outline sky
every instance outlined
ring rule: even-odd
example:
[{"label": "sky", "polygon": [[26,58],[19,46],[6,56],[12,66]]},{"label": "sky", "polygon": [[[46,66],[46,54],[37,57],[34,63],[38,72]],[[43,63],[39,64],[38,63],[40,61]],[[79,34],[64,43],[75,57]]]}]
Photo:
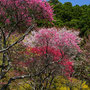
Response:
[{"label": "sky", "polygon": [[[85,5],[90,5],[90,0],[58,0],[63,3],[67,2],[71,2],[73,6],[76,5],[76,4],[81,6],[87,4]],[[47,0],[47,1],[48,1],[49,0]]]}]

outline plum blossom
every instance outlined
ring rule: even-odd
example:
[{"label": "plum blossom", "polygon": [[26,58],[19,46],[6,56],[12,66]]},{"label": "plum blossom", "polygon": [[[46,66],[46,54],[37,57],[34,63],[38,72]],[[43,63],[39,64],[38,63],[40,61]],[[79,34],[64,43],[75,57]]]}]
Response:
[{"label": "plum blossom", "polygon": [[[9,23],[9,21],[7,18],[8,16],[10,17],[10,21],[15,22],[17,22],[21,20],[24,22],[22,23],[26,23],[27,26],[30,26],[32,21],[33,21],[33,18],[38,19],[47,20],[51,22],[53,19],[53,10],[49,3],[45,0],[44,1],[42,0],[0,0],[0,16],[2,16],[8,20],[8,21],[5,22],[5,23]],[[3,18],[0,18],[2,22],[3,21],[4,22],[4,20]]]}]

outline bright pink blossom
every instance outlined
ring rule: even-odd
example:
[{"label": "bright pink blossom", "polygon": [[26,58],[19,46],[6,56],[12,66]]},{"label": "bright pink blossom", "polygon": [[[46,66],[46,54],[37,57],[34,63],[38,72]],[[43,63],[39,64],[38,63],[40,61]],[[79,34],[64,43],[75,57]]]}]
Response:
[{"label": "bright pink blossom", "polygon": [[[33,54],[36,54],[36,56],[43,57],[43,60],[44,58],[47,58],[48,55],[48,57],[50,62],[57,62],[59,65],[63,67],[62,70],[64,72],[64,75],[66,75],[66,76],[70,76],[70,74],[72,74],[73,71],[73,64],[64,53],[63,51],[60,51],[60,49],[57,49],[52,47],[42,46],[41,47],[35,47],[31,49],[30,52],[28,52],[28,53],[33,53]],[[28,62],[28,64],[32,62]],[[34,58],[33,61],[34,61]],[[27,54],[27,53],[26,53]],[[47,59],[46,59],[47,60]],[[30,61],[31,61],[31,60]]]},{"label": "bright pink blossom", "polygon": [[5,23],[10,24],[10,20],[8,19],[6,19]]},{"label": "bright pink blossom", "polygon": [[41,0],[0,0],[0,16],[4,17],[2,18],[0,18],[1,19],[0,21],[3,21],[4,23],[4,19],[7,19],[7,17],[10,17],[10,21],[12,21],[12,23],[15,22],[22,21],[22,23],[25,23],[27,25],[31,25],[31,21],[34,19],[40,19],[44,20],[42,19],[52,21],[53,19],[53,12],[52,8],[49,4],[49,3],[44,0],[45,1]]},{"label": "bright pink blossom", "polygon": [[61,49],[63,52],[68,54],[69,55],[73,54],[74,55],[75,55],[79,52],[81,52],[80,48],[78,44],[80,43],[80,41],[76,35],[72,32],[65,31],[63,32],[59,31],[61,30],[56,31],[58,30],[54,28],[50,28],[48,29],[43,28],[38,31],[36,33],[35,31],[31,32],[31,34],[25,37],[24,41],[23,42],[24,45],[32,47],[36,47],[37,45],[37,47],[41,46],[39,47],[43,46],[47,46],[47,45],[51,47],[58,48],[56,49]]}]

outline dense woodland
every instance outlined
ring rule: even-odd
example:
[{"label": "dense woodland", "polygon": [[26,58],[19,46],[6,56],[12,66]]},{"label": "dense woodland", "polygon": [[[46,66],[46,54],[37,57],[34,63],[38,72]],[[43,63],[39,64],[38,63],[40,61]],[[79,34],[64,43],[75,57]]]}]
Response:
[{"label": "dense woodland", "polygon": [[63,4],[57,0],[49,0],[48,2],[45,0],[0,0],[0,90],[90,90],[90,5],[84,5],[80,6],[78,5],[72,6],[72,4],[73,3],[67,2]]},{"label": "dense woodland", "polygon": [[[54,12],[54,16],[55,14],[54,18],[55,22],[54,20],[54,25],[58,27],[61,27],[66,26],[70,28],[79,29],[80,31],[80,36],[82,37],[83,36],[88,37],[89,34],[90,36],[90,5],[84,5],[80,6],[78,5],[72,6],[72,3],[68,2],[67,2],[63,4],[60,2],[58,1],[60,0],[49,0],[49,2],[52,6],[53,4]],[[39,22],[39,26],[42,26],[40,24]]]}]

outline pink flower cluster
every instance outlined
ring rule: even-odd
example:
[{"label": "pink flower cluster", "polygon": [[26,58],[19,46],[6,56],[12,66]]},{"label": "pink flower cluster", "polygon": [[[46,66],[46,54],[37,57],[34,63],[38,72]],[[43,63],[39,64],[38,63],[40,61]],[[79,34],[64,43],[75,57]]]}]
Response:
[{"label": "pink flower cluster", "polygon": [[71,53],[78,54],[76,53],[81,52],[80,48],[78,44],[80,43],[80,41],[76,35],[72,32],[72,33],[67,31],[61,32],[61,31],[54,28],[50,28],[48,29],[42,28],[44,29],[40,29],[38,32],[32,31],[34,32],[30,32],[32,33],[26,37],[25,38],[23,42],[23,44],[27,46],[34,47],[39,46],[37,47],[41,46],[39,47],[43,46],[47,46],[48,44],[48,46],[63,50],[65,54],[67,52],[73,54]]},{"label": "pink flower cluster", "polygon": [[[39,47],[34,47],[29,49],[31,49],[30,52],[28,51],[27,50],[28,54],[31,53],[36,54],[37,57],[39,55],[40,58],[41,56],[44,60],[46,58],[46,54],[47,55],[50,62],[56,62],[54,63],[58,62],[57,63],[64,68],[60,68],[63,70],[61,71],[65,73],[63,74],[69,77],[71,73],[72,75],[73,69],[73,64],[67,57],[64,53],[64,52],[59,49],[54,48],[52,47],[46,46],[43,46]],[[27,54],[27,53],[26,52],[26,54]],[[33,60],[34,62],[34,59]],[[31,61],[31,60],[30,59],[30,61]],[[28,62],[28,64],[29,64],[29,63]]]},{"label": "pink flower cluster", "polygon": [[[40,54],[38,55],[42,56],[46,54],[50,54],[53,58],[54,61],[58,61],[60,58],[61,56],[62,58],[62,55],[59,49],[57,50],[56,48],[44,46],[40,46],[42,47],[35,47],[31,49],[32,54],[33,53]],[[62,51],[62,53],[63,53],[63,52]]]},{"label": "pink flower cluster", "polygon": [[[28,56],[30,53],[37,54],[41,57],[45,57],[46,54],[51,56],[53,58],[50,60],[54,61],[58,61],[58,65],[59,64],[63,67],[65,67],[61,70],[65,73],[64,74],[69,76],[73,71],[73,62],[71,61],[74,57],[75,56],[76,56],[79,51],[79,53],[81,52],[80,48],[78,44],[80,43],[80,40],[78,38],[73,32],[65,31],[64,32],[60,30],[58,30],[55,28],[51,28],[45,29],[47,28],[43,28],[38,31],[32,31],[30,35],[28,35],[23,41],[23,43],[27,48],[26,54],[27,52]],[[28,52],[28,50],[30,47],[31,49]]]},{"label": "pink flower cluster", "polygon": [[49,4],[49,3],[44,0],[45,1],[39,0],[0,0],[0,18],[1,16],[0,20],[1,19],[0,21],[4,22],[5,20],[5,23],[10,23],[10,21],[12,22],[16,22],[22,20],[20,21],[24,21],[22,22],[27,24],[25,25],[31,25],[31,22],[33,18],[38,19],[42,19],[52,21],[53,19],[53,12],[52,8]]}]

